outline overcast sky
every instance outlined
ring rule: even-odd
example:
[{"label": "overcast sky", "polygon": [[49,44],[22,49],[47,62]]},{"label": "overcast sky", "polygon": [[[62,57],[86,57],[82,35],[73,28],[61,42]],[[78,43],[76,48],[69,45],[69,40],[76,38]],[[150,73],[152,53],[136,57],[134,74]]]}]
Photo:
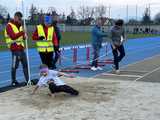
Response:
[{"label": "overcast sky", "polygon": [[[87,6],[93,6],[100,5],[111,6],[111,17],[116,18],[122,18],[126,19],[127,17],[126,7],[128,4],[128,13],[129,18],[136,18],[136,4],[138,5],[137,14],[139,19],[141,17],[144,11],[144,9],[150,2],[151,6],[151,12],[152,18],[156,13],[160,12],[160,1],[158,0],[24,0],[24,1],[26,12],[24,13],[28,15],[28,9],[30,8],[31,4],[33,4],[39,8],[41,8],[45,10],[47,10],[48,7],[55,7],[59,13],[69,13],[70,11],[71,6],[75,9],[82,5]],[[0,4],[6,7],[10,14],[13,15],[13,13],[17,10],[21,10],[21,4],[17,2],[22,0],[0,0]],[[105,14],[108,15],[109,11]]]}]

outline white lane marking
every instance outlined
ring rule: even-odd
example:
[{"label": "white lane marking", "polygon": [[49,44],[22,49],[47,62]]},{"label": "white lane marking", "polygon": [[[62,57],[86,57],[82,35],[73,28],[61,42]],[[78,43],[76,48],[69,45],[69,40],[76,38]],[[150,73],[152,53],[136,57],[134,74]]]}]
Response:
[{"label": "white lane marking", "polygon": [[119,74],[107,73],[103,73],[100,75],[107,75],[105,76],[109,75],[114,76],[127,77],[137,77],[135,78],[139,77],[138,78],[143,76],[137,75],[133,75],[123,74]]},{"label": "white lane marking", "polygon": [[[132,52],[128,52],[128,55],[135,53],[139,53],[138,52],[147,50],[154,49],[158,47],[160,47],[160,46],[154,47],[156,46],[152,46],[155,48],[149,47],[148,49],[148,47],[138,50]],[[70,57],[65,57],[65,59],[72,60]],[[10,65],[9,62],[8,64],[0,65],[2,66],[6,66]],[[38,61],[40,59],[34,59],[34,61]],[[110,52],[112,51],[108,52],[108,54],[112,53]],[[77,62],[80,64],[83,64],[79,62]],[[84,65],[86,63],[85,61]],[[35,57],[37,57],[36,55]],[[32,56],[31,58],[33,58]],[[64,58],[63,56],[62,58]],[[0,58],[0,60],[1,60],[1,59]]]},{"label": "white lane marking", "polygon": [[156,57],[160,57],[160,54],[156,54],[156,55],[149,57],[145,58],[142,60],[136,61],[138,62],[133,62],[133,63],[122,66],[121,69],[134,65],[139,63],[142,62],[149,60],[150,60]]},{"label": "white lane marking", "polygon": [[129,86],[133,83],[134,83],[143,78],[159,70],[160,70],[160,66],[154,69],[150,72],[149,72],[138,78],[131,82],[128,86]]},{"label": "white lane marking", "polygon": [[[91,45],[89,44],[85,45],[81,45],[77,46],[79,45],[75,46],[71,46],[59,48],[62,50],[70,50],[74,48],[82,48],[91,47]],[[156,43],[151,44],[153,43],[149,44],[148,46],[148,44],[143,46],[144,47],[148,47],[152,46],[155,47],[155,45],[160,45]],[[10,58],[10,55],[6,55],[8,56],[3,56],[3,58],[7,58],[7,60],[10,60],[9,56]],[[128,50],[143,48],[141,47],[136,47],[138,48],[132,48]],[[103,43],[102,47],[103,46],[104,46],[110,43]],[[37,54],[37,52],[34,52],[34,54]],[[0,61],[2,60],[1,58]],[[8,50],[8,52],[9,52],[9,51]]]},{"label": "white lane marking", "polygon": [[121,72],[130,72],[139,73],[143,73],[141,74],[145,73],[143,74],[150,72],[148,71],[144,71],[140,70],[142,71],[130,70],[123,70],[122,68]]},{"label": "white lane marking", "polygon": [[[152,59],[156,57],[159,57],[160,55],[160,54],[156,55],[153,56],[149,57],[148,57],[142,60],[139,60],[139,61],[128,64],[121,67],[120,68],[120,69],[127,68],[128,67],[139,63],[142,62]],[[113,70],[109,70],[105,72],[104,73],[108,72],[111,72]],[[99,74],[95,74],[97,75],[93,76],[93,78],[98,76]],[[147,71],[146,71],[147,73],[149,72]],[[100,75],[101,74],[103,73],[100,73]]]}]

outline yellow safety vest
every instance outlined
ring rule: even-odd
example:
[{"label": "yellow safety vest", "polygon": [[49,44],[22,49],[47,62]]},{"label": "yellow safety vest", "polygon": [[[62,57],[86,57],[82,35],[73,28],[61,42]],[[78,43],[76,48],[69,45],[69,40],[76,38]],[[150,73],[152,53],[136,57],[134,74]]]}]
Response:
[{"label": "yellow safety vest", "polygon": [[54,51],[52,40],[54,31],[54,27],[49,27],[48,30],[48,35],[46,36],[42,25],[39,25],[37,26],[38,34],[39,37],[42,36],[46,39],[42,41],[38,41],[36,42],[37,46],[37,50],[40,52],[50,52]]},{"label": "yellow safety vest", "polygon": [[[9,49],[11,45],[11,44],[16,43],[18,45],[22,45],[24,48],[23,36],[21,36],[15,40],[12,40],[8,35],[6,29],[5,30],[5,34],[4,32],[5,36],[5,39]],[[21,25],[19,29],[18,29],[16,25],[15,25],[10,22],[8,24],[13,28],[11,29],[15,32],[13,33],[18,33],[23,31],[23,29]]]}]

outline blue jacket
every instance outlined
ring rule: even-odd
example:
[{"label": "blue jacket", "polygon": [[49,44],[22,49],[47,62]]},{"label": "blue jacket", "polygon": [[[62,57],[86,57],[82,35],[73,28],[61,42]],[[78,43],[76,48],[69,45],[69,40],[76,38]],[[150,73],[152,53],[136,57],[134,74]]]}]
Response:
[{"label": "blue jacket", "polygon": [[92,29],[92,39],[91,43],[92,41],[92,46],[95,47],[101,48],[103,40],[102,38],[107,36],[107,34],[102,31],[99,26],[96,25],[96,27],[95,25]]}]

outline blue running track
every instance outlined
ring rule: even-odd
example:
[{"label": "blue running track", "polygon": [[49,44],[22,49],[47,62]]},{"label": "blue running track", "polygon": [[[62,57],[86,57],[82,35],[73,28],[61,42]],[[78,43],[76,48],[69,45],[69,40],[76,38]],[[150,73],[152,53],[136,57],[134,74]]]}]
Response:
[{"label": "blue running track", "polygon": [[[145,38],[133,39],[129,40],[124,44],[126,52],[126,56],[125,57],[121,63],[121,66],[127,65],[144,59],[150,57],[160,54],[160,37],[151,37],[149,38]],[[0,52],[0,87],[3,87],[9,85],[11,82],[10,68],[11,64],[11,53],[8,51],[3,51],[5,52]],[[38,67],[41,63],[39,56],[36,50],[37,49],[29,49],[29,55],[31,71],[31,78],[37,78],[38,76]],[[62,65],[59,65],[58,68],[62,68],[73,65],[72,60],[73,50],[66,50],[62,52]],[[80,70],[80,72],[76,75],[80,76],[85,77],[91,77],[102,72],[110,71],[111,70],[111,66],[110,65],[106,65],[103,71],[98,71],[94,72],[89,70]],[[86,62],[86,49],[82,48],[78,49],[78,60],[77,64],[85,64]],[[100,59],[112,58],[111,48],[109,46],[107,56],[106,55],[106,50],[104,46],[101,51],[101,57]],[[22,71],[21,64],[17,72],[17,80],[20,81],[24,81],[23,73]]]}]

